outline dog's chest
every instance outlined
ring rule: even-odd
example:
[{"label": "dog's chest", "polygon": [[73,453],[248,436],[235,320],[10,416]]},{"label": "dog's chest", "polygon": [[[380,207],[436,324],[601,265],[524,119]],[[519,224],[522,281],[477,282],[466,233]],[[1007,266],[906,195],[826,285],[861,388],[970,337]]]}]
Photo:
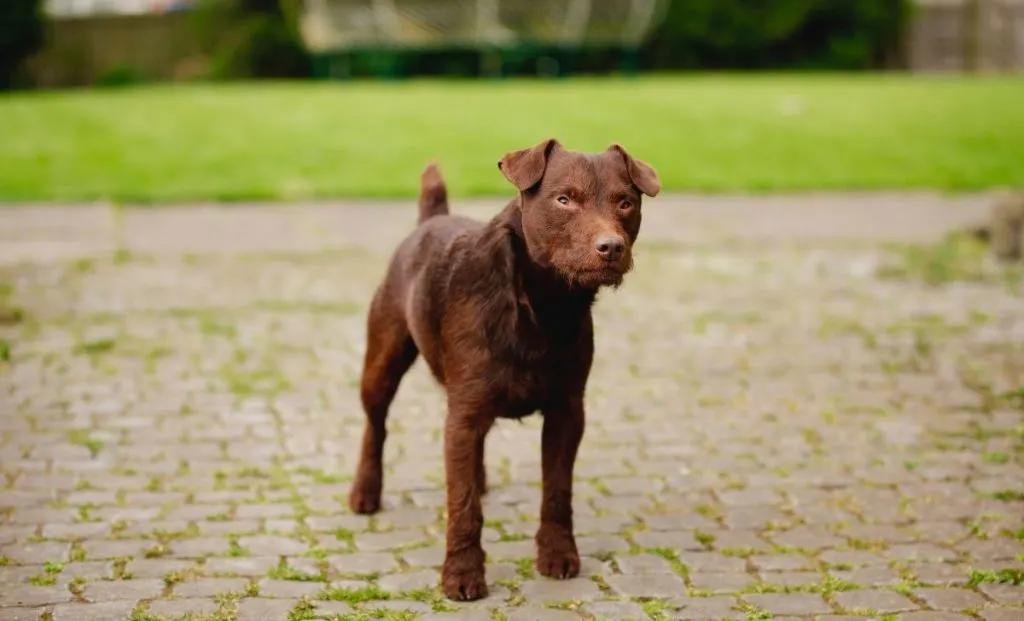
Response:
[{"label": "dog's chest", "polygon": [[505,395],[505,405],[499,415],[506,418],[520,418],[527,416],[544,407],[546,403],[550,402],[555,391],[556,385],[554,375],[545,367],[532,366],[528,367],[517,366],[510,368],[506,368],[502,374],[503,391]]},{"label": "dog's chest", "polygon": [[577,362],[578,352],[576,348],[568,348],[561,338],[534,334],[529,341],[529,346],[523,347],[524,339],[516,352],[498,358],[496,378],[500,381],[507,400],[504,417],[519,418],[529,415],[557,399],[568,385],[575,384],[569,378],[580,373],[580,366]]}]

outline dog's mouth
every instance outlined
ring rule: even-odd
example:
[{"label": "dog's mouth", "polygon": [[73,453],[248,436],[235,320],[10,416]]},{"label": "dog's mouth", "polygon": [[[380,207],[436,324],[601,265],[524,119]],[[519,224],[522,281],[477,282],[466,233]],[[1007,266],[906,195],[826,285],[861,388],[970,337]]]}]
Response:
[{"label": "dog's mouth", "polygon": [[571,280],[578,285],[586,287],[594,287],[607,286],[618,287],[622,282],[625,275],[625,270],[618,266],[610,264],[609,265],[600,267],[577,270],[572,274]]}]

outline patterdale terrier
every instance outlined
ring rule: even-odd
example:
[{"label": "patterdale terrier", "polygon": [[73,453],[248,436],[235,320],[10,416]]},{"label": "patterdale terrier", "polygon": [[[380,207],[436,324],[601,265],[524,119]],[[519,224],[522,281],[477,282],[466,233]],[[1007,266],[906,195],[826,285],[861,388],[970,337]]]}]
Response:
[{"label": "patterdale terrier", "polygon": [[452,600],[476,600],[487,596],[481,495],[485,493],[484,441],[497,417],[519,419],[539,410],[543,417],[541,445],[543,486],[535,565],[542,575],[562,580],[578,575],[580,564],[573,528],[572,489],[574,463],[584,430],[584,394],[594,350],[591,308],[600,287],[618,287],[632,267],[632,248],[641,227],[641,195],[656,196],[661,189],[657,171],[616,144],[597,154],[566,151],[556,139],[550,139],[530,148],[507,153],[497,166],[519,194],[487,224],[449,213],[446,187],[434,164],[422,173],[418,226],[398,247],[369,307],[367,344],[361,382],[361,399],[367,418],[359,463],[348,501],[353,512],[370,515],[380,509],[383,477],[382,458],[388,410],[403,376],[421,353],[435,379],[446,389],[448,409],[444,437],[447,507],[446,553],[442,574],[442,591]]}]

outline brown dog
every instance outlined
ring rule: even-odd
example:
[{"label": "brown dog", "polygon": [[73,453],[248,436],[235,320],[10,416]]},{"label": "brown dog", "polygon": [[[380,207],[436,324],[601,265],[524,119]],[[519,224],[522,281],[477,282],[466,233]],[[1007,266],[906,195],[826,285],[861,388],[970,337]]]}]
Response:
[{"label": "brown dog", "polygon": [[446,388],[448,403],[444,447],[447,493],[447,544],[442,579],[443,592],[451,599],[474,600],[487,596],[481,533],[483,523],[480,495],[486,491],[483,444],[496,417],[521,418],[538,410],[543,414],[542,447],[543,490],[536,564],[541,575],[562,579],[577,575],[580,563],[574,538],[571,500],[574,461],[584,429],[584,393],[593,355],[592,303],[600,286],[618,287],[632,266],[632,247],[641,226],[641,194],[657,196],[661,185],[655,170],[616,145],[596,154],[569,152],[552,138],[528,149],[507,153],[497,165],[520,194],[487,224],[448,214],[447,191],[434,165],[423,172],[418,227],[400,244],[370,305],[361,395],[367,419],[359,464],[349,499],[352,510],[365,515],[379,511],[382,487],[382,457],[388,409],[402,378],[421,352],[435,378]]}]

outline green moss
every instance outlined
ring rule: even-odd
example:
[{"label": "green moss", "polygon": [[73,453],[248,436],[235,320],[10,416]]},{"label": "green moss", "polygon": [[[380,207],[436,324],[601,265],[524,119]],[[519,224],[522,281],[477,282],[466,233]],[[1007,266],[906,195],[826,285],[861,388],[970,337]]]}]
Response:
[{"label": "green moss", "polygon": [[969,585],[973,587],[978,585],[987,583],[992,584],[1007,584],[1017,586],[1024,585],[1024,570],[1016,568],[1007,568],[999,570],[972,570],[970,574]]},{"label": "green moss", "polygon": [[673,570],[684,579],[689,575],[689,568],[679,559],[677,554],[672,550],[665,548],[649,548],[645,550],[648,553],[662,557],[671,565]]},{"label": "green moss", "polygon": [[316,618],[316,611],[314,603],[306,598],[302,598],[289,613],[288,621],[303,621]]},{"label": "green moss", "polygon": [[983,461],[990,464],[1006,464],[1010,459],[1010,455],[1004,452],[987,452],[982,454]]},{"label": "green moss", "polygon": [[318,597],[322,600],[335,601],[343,601],[351,603],[358,603],[370,601],[385,600],[391,599],[391,594],[372,584],[369,584],[363,587],[353,589],[351,588],[332,586],[325,588]]},{"label": "green moss", "polygon": [[73,353],[82,355],[95,356],[111,352],[116,348],[117,340],[110,338],[105,338],[76,344],[73,348]]},{"label": "green moss", "polygon": [[46,561],[44,564],[44,572],[51,574],[58,574],[62,571],[64,567],[64,563],[57,561]]},{"label": "green moss", "polygon": [[30,583],[35,586],[53,586],[56,582],[56,577],[53,575],[45,572],[34,576],[30,579]]},{"label": "green moss", "polygon": [[530,558],[520,558],[515,561],[517,575],[525,579],[531,579],[534,575],[534,559]]},{"label": "green moss", "polygon": [[1003,502],[1009,502],[1024,501],[1024,492],[1016,490],[1002,490],[992,494],[992,497]]},{"label": "green moss", "polygon": [[283,565],[272,569],[268,573],[268,577],[279,580],[297,581],[306,582],[322,582],[324,578],[321,572],[313,574],[301,571],[287,565]]},{"label": "green moss", "polygon": [[102,450],[105,444],[102,440],[91,438],[91,430],[83,429],[75,429],[67,432],[68,441],[72,444],[85,447],[90,453],[93,458]]},{"label": "green moss", "polygon": [[237,540],[231,538],[229,546],[228,556],[233,557],[245,557],[249,556],[250,552],[245,548],[240,545]]},{"label": "green moss", "polygon": [[694,536],[697,540],[699,542],[706,547],[711,547],[715,541],[715,537],[711,534],[705,533],[698,529],[694,531]]}]

